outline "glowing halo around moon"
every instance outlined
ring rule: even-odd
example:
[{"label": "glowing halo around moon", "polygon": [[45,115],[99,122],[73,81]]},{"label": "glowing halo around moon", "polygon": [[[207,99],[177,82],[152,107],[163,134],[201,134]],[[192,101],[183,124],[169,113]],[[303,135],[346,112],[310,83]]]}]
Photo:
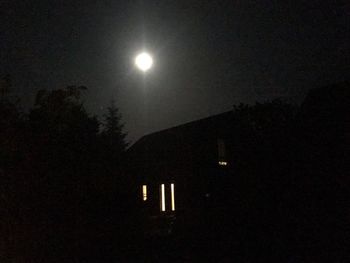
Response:
[{"label": "glowing halo around moon", "polygon": [[151,56],[148,53],[144,52],[139,54],[138,54],[135,59],[135,64],[137,67],[139,69],[144,72],[148,71],[152,66],[153,64],[153,60]]}]

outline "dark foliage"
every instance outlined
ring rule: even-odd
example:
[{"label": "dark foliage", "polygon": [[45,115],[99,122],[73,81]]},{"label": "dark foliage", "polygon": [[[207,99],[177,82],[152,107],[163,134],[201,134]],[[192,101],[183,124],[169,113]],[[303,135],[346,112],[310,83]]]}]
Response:
[{"label": "dark foliage", "polygon": [[101,166],[111,170],[108,172],[112,172],[118,167],[120,167],[120,163],[123,162],[121,158],[125,152],[127,145],[126,139],[126,135],[123,131],[124,126],[121,122],[121,117],[118,109],[115,105],[115,101],[111,101],[110,105],[107,108],[107,112],[103,116],[102,130],[100,134],[101,151],[103,154],[102,160],[113,165],[111,166],[105,165]]},{"label": "dark foliage", "polygon": [[[112,125],[100,133],[100,124],[96,117],[88,114],[80,100],[80,94],[87,88],[83,87],[70,86],[64,89],[49,91],[42,90],[38,92],[34,106],[28,114],[22,114],[16,105],[3,98],[0,104],[0,143],[1,225],[0,262],[74,262],[94,256],[97,262],[99,257],[116,255],[116,250],[108,251],[105,243],[116,242],[123,232],[114,225],[122,225],[130,213],[127,185],[122,178],[121,160],[126,144],[119,116],[112,115],[118,111],[114,105],[111,109],[110,118],[106,121]],[[114,167],[107,174],[102,167]]]}]

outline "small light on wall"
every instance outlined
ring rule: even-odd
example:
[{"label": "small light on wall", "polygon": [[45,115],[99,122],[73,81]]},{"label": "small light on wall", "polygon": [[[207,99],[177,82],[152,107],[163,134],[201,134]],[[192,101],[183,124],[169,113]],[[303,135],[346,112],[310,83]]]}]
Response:
[{"label": "small light on wall", "polygon": [[227,166],[228,163],[225,161],[220,161],[217,163],[221,166]]}]

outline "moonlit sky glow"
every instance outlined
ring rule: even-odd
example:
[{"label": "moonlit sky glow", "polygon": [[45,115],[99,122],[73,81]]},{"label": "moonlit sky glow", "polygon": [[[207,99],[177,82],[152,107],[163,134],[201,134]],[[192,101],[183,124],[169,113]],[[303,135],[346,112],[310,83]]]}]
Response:
[{"label": "moonlit sky glow", "polygon": [[[350,29],[350,6],[334,0],[306,1],[251,1],[222,0],[216,1],[188,0],[165,1],[85,0],[56,1],[38,0],[33,1],[13,0],[1,0],[0,8],[0,75],[11,74],[14,90],[14,95],[18,95],[27,108],[32,106],[38,89],[56,89],[72,85],[85,85],[88,89],[84,101],[89,113],[102,116],[111,99],[115,99],[132,142],[147,133],[167,128],[232,109],[232,104],[249,103],[281,97],[301,101],[308,89],[344,80],[348,74],[350,57],[348,40]],[[142,75],[135,65],[135,52],[148,50],[154,59],[154,66]]]}]

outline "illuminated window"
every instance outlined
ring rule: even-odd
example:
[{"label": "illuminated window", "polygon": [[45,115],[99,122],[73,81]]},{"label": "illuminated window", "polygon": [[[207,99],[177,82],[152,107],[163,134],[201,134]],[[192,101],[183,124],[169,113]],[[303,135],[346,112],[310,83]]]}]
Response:
[{"label": "illuminated window", "polygon": [[174,187],[174,183],[171,183],[171,210],[174,211],[175,211],[175,196]]},{"label": "illuminated window", "polygon": [[227,166],[228,164],[228,162],[226,160],[226,150],[224,140],[220,139],[217,140],[218,148],[218,164],[221,166]]},{"label": "illuminated window", "polygon": [[163,213],[166,209],[165,204],[165,185],[163,184],[161,184],[160,191],[160,208]]},{"label": "illuminated window", "polygon": [[221,166],[226,166],[227,164],[227,162],[225,161],[220,161],[217,163]]},{"label": "illuminated window", "polygon": [[146,201],[147,199],[147,185],[142,185],[142,197],[143,201]]}]

